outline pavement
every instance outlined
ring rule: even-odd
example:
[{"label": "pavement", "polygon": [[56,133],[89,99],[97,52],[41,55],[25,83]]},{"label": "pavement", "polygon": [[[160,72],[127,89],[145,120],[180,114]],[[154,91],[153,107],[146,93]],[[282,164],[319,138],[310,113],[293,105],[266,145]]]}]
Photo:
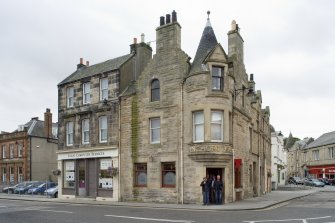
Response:
[{"label": "pavement", "polygon": [[98,201],[94,199],[84,198],[67,199],[55,198],[49,198],[44,196],[30,195],[22,195],[8,194],[0,193],[0,199],[15,200],[36,201],[45,202],[64,203],[77,204],[100,205],[120,206],[131,207],[162,208],[160,209],[176,209],[199,210],[228,211],[253,210],[260,210],[270,208],[277,206],[284,205],[288,202],[292,200],[307,196],[314,193],[321,192],[335,192],[335,186],[326,186],[322,188],[316,188],[301,186],[295,186],[289,185],[280,188],[269,193],[262,195],[258,197],[249,198],[231,203],[227,203],[222,205],[208,205],[204,206],[200,204],[172,204],[154,203],[132,202],[101,201]]}]

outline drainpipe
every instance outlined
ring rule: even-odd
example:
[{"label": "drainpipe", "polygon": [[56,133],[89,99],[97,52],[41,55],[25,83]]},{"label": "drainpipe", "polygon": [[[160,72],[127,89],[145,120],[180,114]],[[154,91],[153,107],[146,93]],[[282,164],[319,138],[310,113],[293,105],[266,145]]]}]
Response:
[{"label": "drainpipe", "polygon": [[32,157],[32,138],[33,137],[29,136],[30,146],[30,154],[29,159],[30,157],[29,163],[30,167],[29,176],[29,180],[32,181],[32,159],[31,161]]},{"label": "drainpipe", "polygon": [[121,147],[121,97],[119,97],[119,106],[118,112],[119,128],[118,135],[119,133],[118,152],[118,172],[119,170],[118,177],[118,201],[120,201],[121,197],[121,181],[120,183],[121,177],[121,159],[120,155]]},{"label": "drainpipe", "polygon": [[183,117],[183,85],[185,81],[185,79],[183,79],[183,81],[181,83],[181,92],[180,99],[181,105],[180,118],[181,122],[180,127],[180,170],[181,188],[181,203],[184,204],[184,168],[183,161],[184,163],[183,154]]},{"label": "drainpipe", "polygon": [[235,180],[234,169],[235,167],[234,162],[235,156],[234,151],[234,147],[232,150],[232,185],[231,183],[232,187],[232,202],[234,202],[234,188]]}]

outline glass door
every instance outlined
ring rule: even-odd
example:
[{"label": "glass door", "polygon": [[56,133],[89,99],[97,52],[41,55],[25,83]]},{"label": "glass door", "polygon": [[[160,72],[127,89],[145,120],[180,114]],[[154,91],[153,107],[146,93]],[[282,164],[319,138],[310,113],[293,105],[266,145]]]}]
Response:
[{"label": "glass door", "polygon": [[86,163],[85,161],[87,160],[79,160],[78,163],[78,195],[81,196],[86,196]]}]

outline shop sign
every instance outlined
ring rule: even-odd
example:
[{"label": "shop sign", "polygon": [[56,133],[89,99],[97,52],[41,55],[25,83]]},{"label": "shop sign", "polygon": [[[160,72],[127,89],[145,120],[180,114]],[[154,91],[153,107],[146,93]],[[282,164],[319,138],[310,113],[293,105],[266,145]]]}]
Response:
[{"label": "shop sign", "polygon": [[91,158],[108,157],[114,157],[118,156],[118,152],[117,149],[113,149],[115,150],[91,151],[89,151],[72,153],[68,153],[58,154],[58,160],[77,159]]}]

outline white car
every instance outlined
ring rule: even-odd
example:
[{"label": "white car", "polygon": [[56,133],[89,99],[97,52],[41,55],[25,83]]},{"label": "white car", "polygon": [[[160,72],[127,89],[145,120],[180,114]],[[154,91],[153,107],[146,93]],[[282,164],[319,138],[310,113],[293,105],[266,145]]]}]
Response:
[{"label": "white car", "polygon": [[50,188],[44,191],[44,195],[48,196],[49,197],[57,198],[58,196],[58,186],[56,186],[51,188]]}]

